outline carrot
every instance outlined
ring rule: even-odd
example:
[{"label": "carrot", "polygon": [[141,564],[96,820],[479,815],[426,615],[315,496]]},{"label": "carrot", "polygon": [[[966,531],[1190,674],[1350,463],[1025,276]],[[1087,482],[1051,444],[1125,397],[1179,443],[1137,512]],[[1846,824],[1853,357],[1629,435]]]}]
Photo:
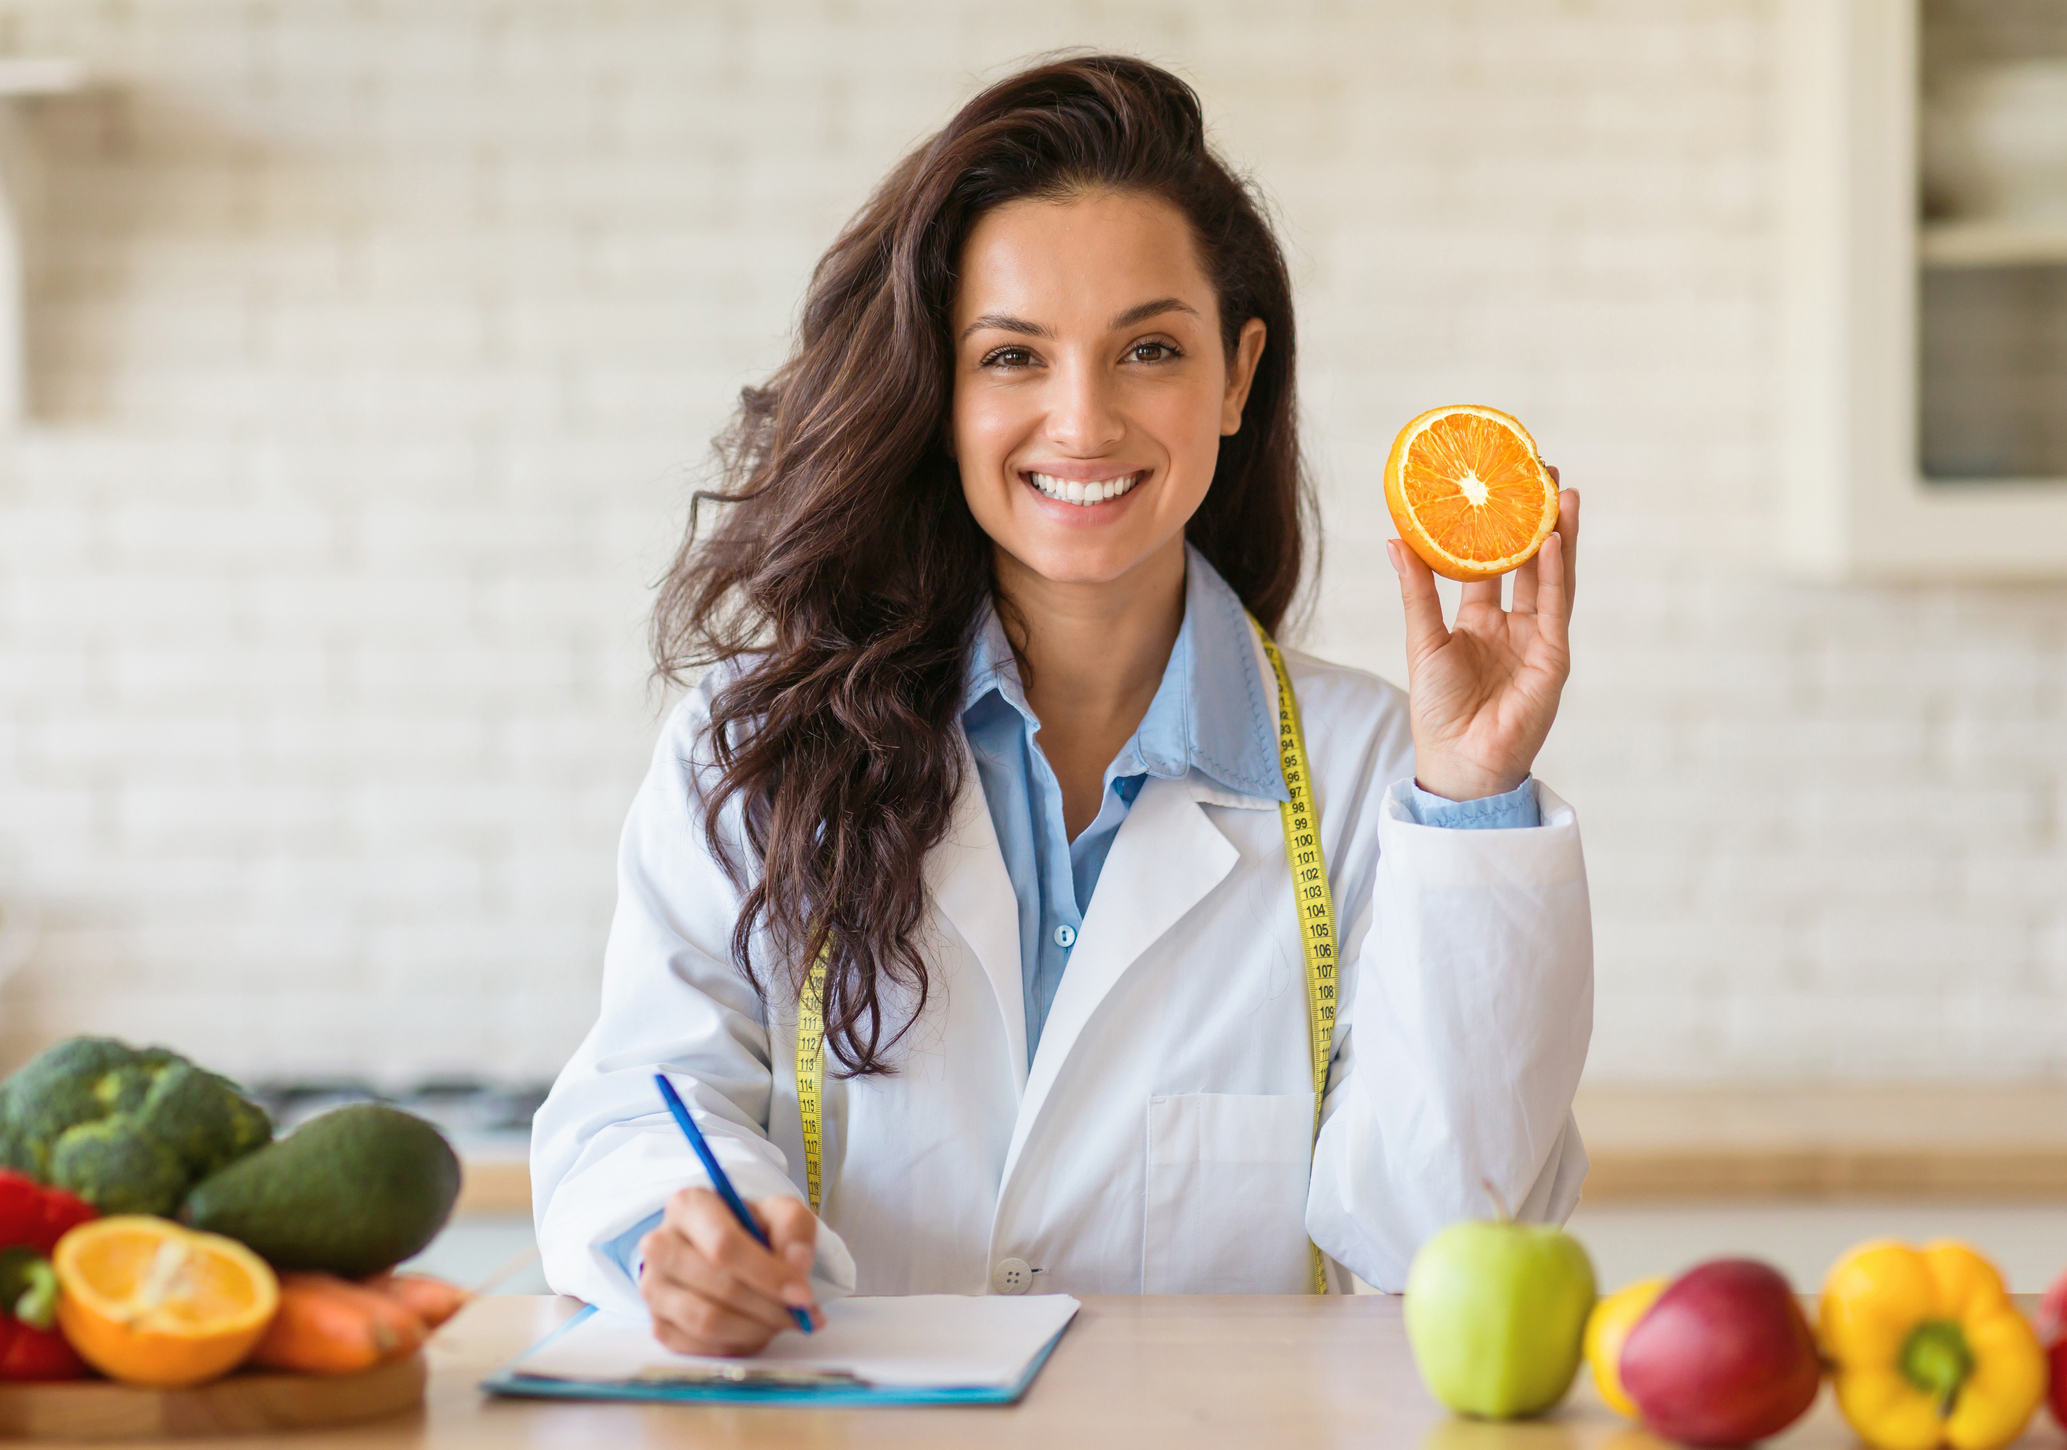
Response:
[{"label": "carrot", "polygon": [[413,1352],[428,1334],[422,1320],[393,1298],[326,1273],[288,1273],[280,1276],[280,1307],[249,1362],[257,1367],[311,1374],[343,1374],[361,1371]]},{"label": "carrot", "polygon": [[430,1329],[435,1329],[447,1321],[469,1302],[473,1296],[460,1286],[429,1275],[390,1271],[362,1281],[364,1286],[397,1301],[413,1312]]}]

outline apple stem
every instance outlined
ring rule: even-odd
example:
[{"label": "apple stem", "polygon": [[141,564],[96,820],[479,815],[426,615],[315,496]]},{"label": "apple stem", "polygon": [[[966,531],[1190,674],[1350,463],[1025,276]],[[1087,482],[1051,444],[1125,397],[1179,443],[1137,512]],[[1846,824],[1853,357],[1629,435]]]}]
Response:
[{"label": "apple stem", "polygon": [[1497,1212],[1501,1223],[1512,1223],[1513,1215],[1489,1176],[1481,1178],[1481,1185]]}]

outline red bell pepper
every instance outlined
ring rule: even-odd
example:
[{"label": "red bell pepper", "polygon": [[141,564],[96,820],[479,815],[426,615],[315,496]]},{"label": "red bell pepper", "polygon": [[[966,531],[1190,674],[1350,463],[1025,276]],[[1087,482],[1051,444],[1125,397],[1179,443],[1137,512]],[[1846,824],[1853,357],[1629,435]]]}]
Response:
[{"label": "red bell pepper", "polygon": [[99,1216],[92,1206],[64,1191],[46,1187],[21,1174],[0,1170],[0,1381],[69,1379],[87,1375],[88,1368],[55,1327],[57,1285],[48,1255],[70,1228]]}]

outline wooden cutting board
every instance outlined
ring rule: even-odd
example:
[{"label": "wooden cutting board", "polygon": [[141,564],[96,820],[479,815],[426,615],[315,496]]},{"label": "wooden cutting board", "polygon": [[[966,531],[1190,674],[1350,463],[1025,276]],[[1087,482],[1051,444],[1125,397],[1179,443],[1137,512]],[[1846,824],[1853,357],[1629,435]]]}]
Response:
[{"label": "wooden cutting board", "polygon": [[341,1425],[382,1418],[410,1410],[423,1402],[427,1374],[424,1358],[419,1354],[354,1375],[316,1376],[261,1372],[239,1373],[206,1385],[184,1390],[154,1390],[99,1381],[0,1385],[0,1437],[65,1441],[177,1439]]}]

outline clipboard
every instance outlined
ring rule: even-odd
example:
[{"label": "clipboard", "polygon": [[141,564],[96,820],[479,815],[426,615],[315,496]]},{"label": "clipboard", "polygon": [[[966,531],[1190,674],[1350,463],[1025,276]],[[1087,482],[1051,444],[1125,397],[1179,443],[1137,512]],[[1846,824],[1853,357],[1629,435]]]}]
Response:
[{"label": "clipboard", "polygon": [[[483,1390],[498,1396],[569,1400],[690,1403],[832,1408],[1012,1404],[1025,1395],[1073,1320],[1079,1302],[1068,1296],[1038,1296],[1061,1321],[1029,1354],[1015,1376],[978,1383],[884,1382],[832,1364],[785,1364],[779,1360],[714,1360],[672,1356],[654,1344],[652,1358],[616,1378],[526,1373],[526,1364],[550,1364],[574,1334],[585,1330],[592,1337],[611,1326],[595,1323],[598,1311],[590,1305],[480,1384]],[[960,1313],[980,1312],[974,1306],[999,1303],[995,1298],[970,1296]],[[923,1299],[899,1300],[899,1312],[907,1315],[923,1311]],[[872,1301],[849,1299],[839,1305],[866,1306]],[[1014,1310],[1033,1308],[1023,1300],[1010,1302]],[[923,1296],[932,1300],[959,1300],[963,1296]]]}]

